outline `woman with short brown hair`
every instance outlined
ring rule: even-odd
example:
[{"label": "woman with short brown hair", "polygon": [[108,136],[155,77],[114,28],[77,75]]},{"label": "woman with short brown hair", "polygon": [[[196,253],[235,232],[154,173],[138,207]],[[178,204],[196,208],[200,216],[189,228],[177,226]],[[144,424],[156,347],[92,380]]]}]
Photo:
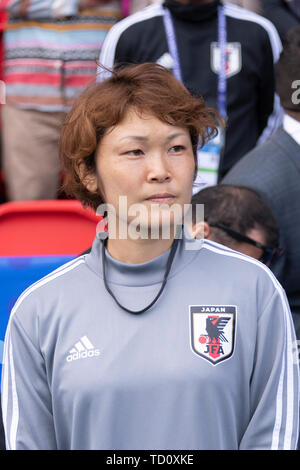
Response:
[{"label": "woman with short brown hair", "polygon": [[66,119],[62,129],[60,148],[66,175],[64,187],[66,192],[76,196],[85,204],[92,206],[96,210],[103,199],[98,192],[94,193],[89,191],[86,186],[86,179],[95,174],[95,153],[105,133],[112,128],[122,122],[129,110],[134,110],[139,114],[149,114],[168,124],[186,127],[190,135],[195,161],[195,171],[197,171],[196,159],[199,134],[204,142],[217,133],[216,125],[222,121],[213,108],[206,108],[202,98],[192,96],[184,86],[176,80],[170,72],[158,65],[146,63],[138,66],[129,65],[118,71],[107,81],[90,87],[78,98]]},{"label": "woman with short brown hair", "polygon": [[168,71],[154,64],[144,64],[117,71],[105,82],[85,92],[74,106],[65,123],[62,135],[61,148],[66,171],[66,187],[83,202],[95,208],[104,204],[108,215],[108,231],[96,236],[91,252],[63,266],[26,290],[17,301],[11,315],[6,335],[2,384],[2,405],[7,449],[290,449],[296,447],[298,428],[298,364],[293,355],[294,330],[284,292],[267,267],[257,261],[212,242],[192,239],[185,231],[185,215],[192,196],[198,135],[202,144],[214,133],[218,117],[214,111],[206,108],[203,100],[192,96]]}]

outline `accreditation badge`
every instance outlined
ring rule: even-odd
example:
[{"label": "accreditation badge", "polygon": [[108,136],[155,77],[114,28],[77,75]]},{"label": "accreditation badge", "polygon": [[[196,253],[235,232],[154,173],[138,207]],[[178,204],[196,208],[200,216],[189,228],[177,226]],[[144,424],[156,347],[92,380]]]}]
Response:
[{"label": "accreditation badge", "polygon": [[224,130],[218,127],[218,132],[217,136],[212,139],[208,142],[201,149],[201,141],[198,147],[197,154],[197,175],[194,182],[193,189],[193,194],[194,194],[208,186],[212,186],[218,184],[218,177],[221,158],[223,154],[225,145],[225,134]]},{"label": "accreditation badge", "polygon": [[190,306],[191,338],[191,346],[193,351],[199,356],[214,365],[218,364],[223,361],[230,358],[234,353],[237,309],[236,306],[218,305],[201,305],[197,306]]}]

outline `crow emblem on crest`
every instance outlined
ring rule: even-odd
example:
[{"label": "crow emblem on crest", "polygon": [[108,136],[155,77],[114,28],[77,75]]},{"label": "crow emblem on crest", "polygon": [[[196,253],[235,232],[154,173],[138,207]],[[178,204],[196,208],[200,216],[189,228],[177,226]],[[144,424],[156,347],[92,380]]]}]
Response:
[{"label": "crow emblem on crest", "polygon": [[225,342],[229,342],[228,341],[225,336],[224,337],[223,331],[226,325],[230,319],[230,317],[207,317],[206,320],[206,330],[211,341],[212,341],[214,338],[217,343],[221,338],[221,341]]}]

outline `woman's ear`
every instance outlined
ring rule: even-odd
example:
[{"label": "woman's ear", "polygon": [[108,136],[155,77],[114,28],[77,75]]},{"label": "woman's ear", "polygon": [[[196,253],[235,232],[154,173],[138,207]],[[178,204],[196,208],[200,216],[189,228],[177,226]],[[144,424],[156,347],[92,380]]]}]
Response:
[{"label": "woman's ear", "polygon": [[77,169],[77,173],[82,183],[89,192],[94,193],[98,192],[98,184],[97,177],[95,173],[88,173],[83,162],[81,162],[80,164],[79,162]]},{"label": "woman's ear", "polygon": [[203,221],[201,221],[193,226],[191,236],[196,239],[204,239],[202,238],[210,239],[211,234],[211,230],[209,225],[207,222]]},{"label": "woman's ear", "polygon": [[84,185],[89,192],[94,193],[98,192],[98,186],[97,179],[96,175],[94,175],[88,174],[90,175],[86,175],[82,180],[83,185]]}]

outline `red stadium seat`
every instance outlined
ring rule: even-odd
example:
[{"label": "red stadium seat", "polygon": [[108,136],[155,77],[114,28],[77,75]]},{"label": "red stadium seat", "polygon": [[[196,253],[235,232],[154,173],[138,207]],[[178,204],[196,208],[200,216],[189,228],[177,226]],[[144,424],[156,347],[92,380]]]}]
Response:
[{"label": "red stadium seat", "polygon": [[23,256],[46,255],[78,255],[90,247],[95,237],[97,224],[102,219],[91,209],[85,209],[77,200],[41,200],[37,201],[9,202],[0,205],[0,256]]}]

